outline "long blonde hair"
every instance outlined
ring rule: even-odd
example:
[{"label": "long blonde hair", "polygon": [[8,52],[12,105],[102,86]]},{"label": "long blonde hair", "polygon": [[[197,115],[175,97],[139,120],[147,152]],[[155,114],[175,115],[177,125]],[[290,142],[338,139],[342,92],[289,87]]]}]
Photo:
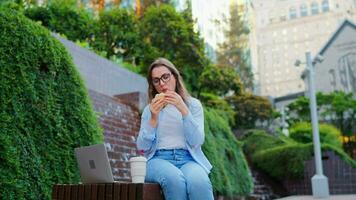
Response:
[{"label": "long blonde hair", "polygon": [[168,59],[162,58],[157,58],[150,66],[148,72],[147,79],[149,87],[148,86],[148,91],[149,103],[153,99],[158,92],[157,91],[154,86],[152,82],[152,70],[156,67],[163,66],[167,68],[172,74],[175,77],[176,81],[176,85],[175,92],[179,94],[187,105],[188,98],[190,95],[185,87],[184,83],[181,76],[179,72],[172,62],[171,63]]}]

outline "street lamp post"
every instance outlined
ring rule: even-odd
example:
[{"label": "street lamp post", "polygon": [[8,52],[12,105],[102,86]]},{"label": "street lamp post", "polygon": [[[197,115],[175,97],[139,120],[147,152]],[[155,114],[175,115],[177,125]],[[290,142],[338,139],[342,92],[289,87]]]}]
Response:
[{"label": "street lamp post", "polygon": [[312,186],[312,193],[315,198],[328,198],[329,196],[328,178],[325,176],[323,174],[320,143],[317,110],[316,98],[315,89],[315,85],[314,81],[315,75],[314,66],[316,62],[321,62],[321,60],[312,60],[311,52],[306,52],[306,60],[308,75],[309,82],[310,102],[310,107],[312,123],[313,140],[314,146],[314,153],[316,169],[316,174],[311,178]]}]

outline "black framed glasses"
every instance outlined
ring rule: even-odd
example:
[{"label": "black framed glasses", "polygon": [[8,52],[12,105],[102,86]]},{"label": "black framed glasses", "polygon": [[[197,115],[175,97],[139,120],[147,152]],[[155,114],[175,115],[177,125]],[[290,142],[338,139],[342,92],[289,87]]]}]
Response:
[{"label": "black framed glasses", "polygon": [[172,74],[170,73],[165,73],[159,78],[154,78],[152,79],[152,83],[154,86],[158,86],[158,84],[159,86],[161,79],[163,83],[167,83],[170,79]]}]

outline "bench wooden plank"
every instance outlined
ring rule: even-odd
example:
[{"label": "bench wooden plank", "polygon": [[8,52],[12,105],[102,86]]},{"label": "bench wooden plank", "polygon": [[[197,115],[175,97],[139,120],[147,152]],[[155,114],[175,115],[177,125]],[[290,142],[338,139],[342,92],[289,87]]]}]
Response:
[{"label": "bench wooden plank", "polygon": [[91,200],[97,200],[98,185],[96,184],[91,184]]},{"label": "bench wooden plank", "polygon": [[64,199],[66,200],[70,200],[71,196],[71,185],[66,185],[68,186],[64,186],[64,192],[65,190],[64,195]]},{"label": "bench wooden plank", "polygon": [[105,200],[105,184],[98,184],[98,191],[97,200]]},{"label": "bench wooden plank", "polygon": [[77,200],[78,198],[78,189],[79,185],[71,185],[71,200]]},{"label": "bench wooden plank", "polygon": [[85,200],[84,197],[84,189],[85,189],[84,185],[80,184],[78,187],[78,200]]},{"label": "bench wooden plank", "polygon": [[61,184],[62,185],[58,185],[58,200],[64,200],[65,186]]},{"label": "bench wooden plank", "polygon": [[128,196],[128,200],[136,200],[136,184],[131,184],[127,185],[129,186]]},{"label": "bench wooden plank", "polygon": [[81,184],[69,185],[57,184],[52,187],[52,200],[164,200],[164,198],[159,185],[151,183],[142,183],[138,184],[130,183],[109,183],[107,184]]},{"label": "bench wooden plank", "polygon": [[143,190],[142,200],[164,200],[164,196],[159,185],[157,184],[149,183],[145,183],[144,185],[143,183],[143,187],[142,192]]},{"label": "bench wooden plank", "polygon": [[121,188],[121,185],[119,184],[115,184],[114,182],[113,187],[113,200],[117,200],[120,199],[121,195],[120,197]]},{"label": "bench wooden plank", "polygon": [[136,187],[136,200],[143,200],[143,185],[145,184],[141,183],[143,184],[137,184]]},{"label": "bench wooden plank", "polygon": [[58,185],[53,185],[52,190],[52,200],[58,200]]},{"label": "bench wooden plank", "polygon": [[85,200],[89,200],[92,199],[91,196],[92,192],[91,194],[91,184],[85,184],[84,187],[84,198]]},{"label": "bench wooden plank", "polygon": [[105,200],[113,200],[113,184],[106,184],[105,189]]},{"label": "bench wooden plank", "polygon": [[120,200],[128,200],[128,184],[124,183],[121,185],[121,191],[120,198],[121,196]]}]

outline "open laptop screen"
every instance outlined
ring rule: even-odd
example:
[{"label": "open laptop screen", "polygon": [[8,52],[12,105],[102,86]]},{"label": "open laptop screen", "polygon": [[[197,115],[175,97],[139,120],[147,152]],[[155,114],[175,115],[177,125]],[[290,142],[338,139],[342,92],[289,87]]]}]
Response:
[{"label": "open laptop screen", "polygon": [[104,144],[96,144],[98,145],[84,146],[86,147],[75,148],[75,154],[80,171],[81,179],[82,183],[110,183],[114,182],[114,181],[107,153],[106,148]]}]

